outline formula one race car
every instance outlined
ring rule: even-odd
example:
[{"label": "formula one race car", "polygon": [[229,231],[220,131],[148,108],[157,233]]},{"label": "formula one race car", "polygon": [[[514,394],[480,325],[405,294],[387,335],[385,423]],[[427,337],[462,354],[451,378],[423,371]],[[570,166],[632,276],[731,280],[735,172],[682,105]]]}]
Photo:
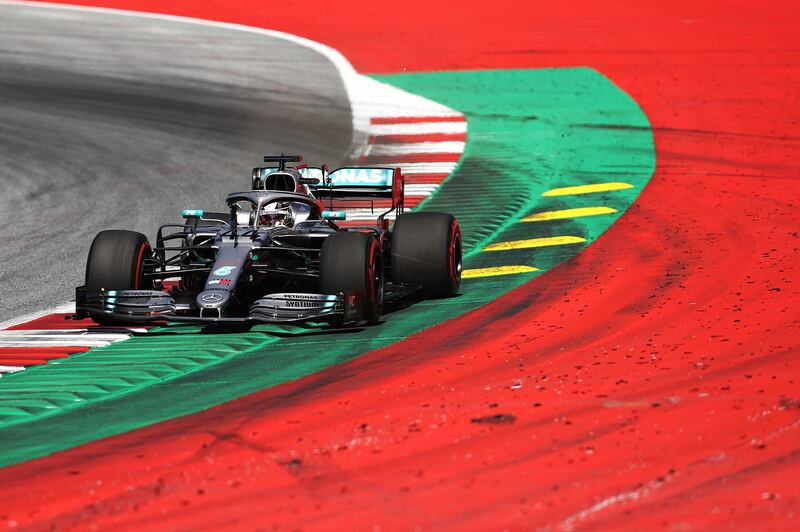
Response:
[{"label": "formula one race car", "polygon": [[[326,167],[287,166],[302,161],[302,156],[266,156],[263,161],[277,165],[253,169],[251,190],[227,195],[227,212],[183,210],[184,223],[159,227],[154,248],[142,233],[122,230],[101,231],[93,240],[87,262],[84,286],[76,288],[76,319],[90,318],[101,324],[128,322],[171,321],[208,323],[321,321],[336,325],[379,322],[386,299],[414,294],[431,299],[456,295],[460,285],[462,262],[462,242],[459,224],[451,214],[427,212],[403,213],[403,177],[399,168],[342,168],[329,172]],[[376,225],[343,228],[336,224],[347,216],[344,211],[325,210],[325,203],[356,201],[388,205],[389,209],[378,216]],[[387,217],[391,212],[397,217],[391,232]]]}]

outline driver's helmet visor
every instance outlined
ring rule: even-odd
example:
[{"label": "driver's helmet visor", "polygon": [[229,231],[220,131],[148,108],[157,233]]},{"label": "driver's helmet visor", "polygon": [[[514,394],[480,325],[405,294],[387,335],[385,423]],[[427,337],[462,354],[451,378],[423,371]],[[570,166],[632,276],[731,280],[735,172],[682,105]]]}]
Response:
[{"label": "driver's helmet visor", "polygon": [[291,216],[291,212],[289,208],[273,208],[268,206],[261,209],[259,213],[259,225],[268,227],[278,225],[290,225]]}]

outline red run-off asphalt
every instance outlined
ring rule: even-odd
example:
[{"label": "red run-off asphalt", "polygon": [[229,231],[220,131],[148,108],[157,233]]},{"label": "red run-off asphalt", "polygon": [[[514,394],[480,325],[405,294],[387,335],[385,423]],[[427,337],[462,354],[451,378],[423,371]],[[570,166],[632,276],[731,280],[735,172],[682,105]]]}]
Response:
[{"label": "red run-off asphalt", "polygon": [[117,1],[104,5],[219,19],[288,31],[326,43],[342,51],[361,72],[588,65],[602,71],[641,104],[654,126],[658,157],[657,173],[632,209],[598,241],[569,262],[479,310],[353,362],[207,411],[0,471],[0,512],[4,525],[47,527],[269,527],[340,529],[466,528],[471,529],[674,528],[800,529],[800,407],[798,273],[800,173],[800,19],[796,2],[515,2],[411,2],[392,6],[377,2],[343,2],[341,6],[317,0],[278,2]]}]

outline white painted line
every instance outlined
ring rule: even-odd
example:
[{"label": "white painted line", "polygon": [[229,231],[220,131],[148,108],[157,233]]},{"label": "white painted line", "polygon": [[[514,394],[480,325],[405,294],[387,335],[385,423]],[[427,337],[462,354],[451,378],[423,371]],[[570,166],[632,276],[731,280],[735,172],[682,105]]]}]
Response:
[{"label": "white painted line", "polygon": [[58,329],[20,329],[0,331],[0,338],[10,335],[33,335],[38,336],[43,335],[50,336],[67,336],[71,337],[78,336],[93,336],[93,337],[110,335],[121,336],[128,336],[134,332],[147,332],[146,328],[131,328],[117,327],[111,328],[100,327],[98,328]]},{"label": "white painted line", "polygon": [[422,173],[443,174],[450,174],[455,168],[458,163],[450,162],[434,162],[430,163],[386,163],[385,166],[400,166],[403,174],[418,174]]},{"label": "white painted line", "polygon": [[462,154],[465,148],[465,142],[457,141],[447,141],[443,142],[430,142],[412,143],[390,144],[375,144],[370,146],[367,151],[368,156],[396,155],[401,154]]},{"label": "white painted line", "polygon": [[364,75],[356,87],[357,91],[351,94],[351,102],[355,103],[372,117],[423,116],[460,117],[461,113],[439,103],[365,76]]},{"label": "white painted line", "polygon": [[0,366],[0,374],[7,373],[12,373],[24,370],[26,368],[22,366]]},{"label": "white painted line", "polygon": [[103,347],[115,342],[125,339],[121,339],[112,341],[86,340],[68,340],[50,341],[38,340],[12,341],[0,340],[0,348],[12,348],[35,347]]},{"label": "white painted line", "polygon": [[423,123],[382,124],[374,124],[370,126],[370,132],[373,136],[386,135],[413,134],[446,133],[464,133],[468,130],[466,122],[425,122]]},{"label": "white painted line", "polygon": [[0,331],[10,327],[22,324],[51,314],[60,313],[75,313],[75,302],[70,302],[48,309],[34,312],[10,319],[1,323],[0,324]]},{"label": "white painted line", "polygon": [[432,194],[438,187],[438,185],[415,185],[417,186],[407,184],[405,187],[405,196],[421,196],[426,197]]},{"label": "white painted line", "polygon": [[439,187],[441,185],[438,183],[405,183],[405,190],[408,191],[409,189],[416,190],[433,190]]},{"label": "white painted line", "polygon": [[64,329],[65,332],[77,331],[84,332],[91,334],[97,334],[95,333],[104,334],[117,333],[121,334],[140,333],[146,333],[149,329],[141,327],[112,327],[99,327],[84,329]]},{"label": "white painted line", "polygon": [[50,341],[54,342],[62,340],[77,341],[108,341],[110,342],[122,339],[126,339],[131,336],[127,334],[99,333],[99,334],[86,333],[72,334],[51,334],[47,331],[0,331],[0,342],[20,341],[21,342],[29,339],[39,341]]}]

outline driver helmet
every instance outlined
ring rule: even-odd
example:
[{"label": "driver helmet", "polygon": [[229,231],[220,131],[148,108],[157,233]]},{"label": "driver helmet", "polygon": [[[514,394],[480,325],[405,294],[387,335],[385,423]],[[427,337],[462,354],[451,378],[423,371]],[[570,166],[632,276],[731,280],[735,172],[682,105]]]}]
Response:
[{"label": "driver helmet", "polygon": [[293,223],[293,218],[291,209],[288,204],[276,203],[272,203],[264,206],[259,213],[259,225],[263,227],[275,227],[277,226],[292,227]]}]

